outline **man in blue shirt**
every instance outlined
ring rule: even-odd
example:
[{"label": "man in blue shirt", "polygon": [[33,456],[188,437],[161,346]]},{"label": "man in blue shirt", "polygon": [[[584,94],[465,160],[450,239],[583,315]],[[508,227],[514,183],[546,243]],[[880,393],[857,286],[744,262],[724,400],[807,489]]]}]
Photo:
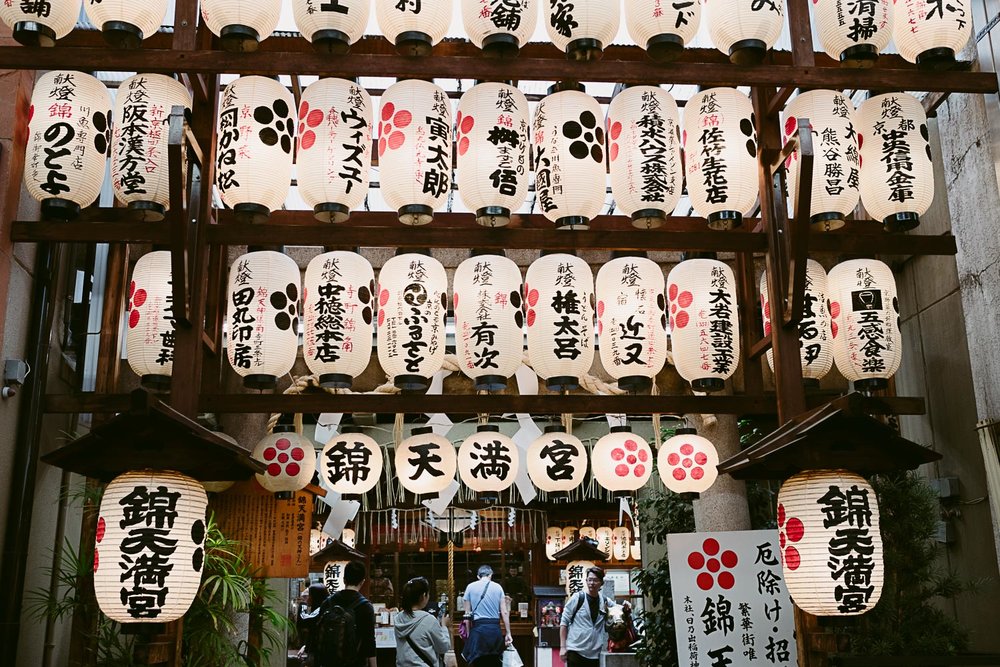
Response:
[{"label": "man in blue shirt", "polygon": [[[472,627],[463,648],[462,655],[472,667],[501,667],[505,648],[513,642],[510,628],[509,609],[506,603],[504,591],[500,585],[492,581],[493,571],[489,565],[482,565],[478,571],[478,580],[467,586],[464,597],[465,618],[471,621]],[[506,635],[501,637],[500,623],[502,619]]]},{"label": "man in blue shirt", "polygon": [[610,601],[601,594],[605,575],[604,570],[597,566],[588,568],[586,578],[586,590],[576,594],[569,599],[563,609],[560,624],[560,655],[568,667],[598,667],[601,652],[607,641],[606,629],[607,611]]}]

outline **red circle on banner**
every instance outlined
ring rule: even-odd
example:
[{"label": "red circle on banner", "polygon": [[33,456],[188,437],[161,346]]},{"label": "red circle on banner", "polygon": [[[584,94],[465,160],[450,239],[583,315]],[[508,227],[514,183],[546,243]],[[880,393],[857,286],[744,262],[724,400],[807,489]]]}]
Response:
[{"label": "red circle on banner", "polygon": [[634,452],[638,450],[638,446],[637,442],[631,439],[627,439],[624,444],[625,449],[631,452]]},{"label": "red circle on banner", "polygon": [[648,452],[644,449],[643,449],[638,452],[638,460],[644,463],[648,461],[649,457],[649,456]]},{"label": "red circle on banner", "polygon": [[289,461],[289,456],[287,453],[283,452],[279,454],[278,453],[277,461],[282,464],[283,464]]},{"label": "red circle on banner", "polygon": [[703,551],[708,555],[717,555],[720,549],[720,546],[717,540],[713,538],[707,538],[703,543]]},{"label": "red circle on banner", "polygon": [[700,465],[703,465],[707,463],[707,455],[703,452],[699,452],[695,454],[694,459],[695,462]]},{"label": "red circle on banner", "polygon": [[708,573],[704,572],[699,574],[697,578],[697,584],[701,589],[706,591],[711,589],[714,584],[714,579],[712,575]]},{"label": "red circle on banner", "polygon": [[695,467],[691,472],[691,477],[696,480],[701,480],[704,476],[704,470],[700,467]]},{"label": "red circle on banner", "polygon": [[300,144],[303,150],[306,150],[310,148],[314,145],[316,139],[316,135],[313,131],[309,130],[303,134],[301,139]]},{"label": "red circle on banner", "polygon": [[265,461],[271,461],[276,457],[277,451],[272,447],[268,447],[263,451],[262,455]]},{"label": "red circle on banner", "polygon": [[701,569],[704,565],[705,561],[704,556],[699,552],[692,552],[688,557],[687,561],[689,566],[693,569],[697,570]]},{"label": "red circle on banner", "polygon": [[278,449],[282,450],[286,450],[291,446],[291,442],[286,438],[279,438],[275,444]]},{"label": "red circle on banner", "polygon": [[536,318],[536,314],[534,310],[529,310],[527,314],[527,323],[529,327],[533,326]]},{"label": "red circle on banner", "polygon": [[735,579],[732,573],[728,572],[722,572],[718,577],[719,585],[724,589],[728,590],[732,588],[735,583]]},{"label": "red circle on banner", "polygon": [[830,307],[830,312],[831,316],[835,318],[839,316],[841,309],[839,302],[831,302]]},{"label": "red circle on banner", "polygon": [[617,143],[613,143],[611,147],[610,153],[610,157],[611,161],[616,161],[620,151],[619,145]]},{"label": "red circle on banner", "polygon": [[533,289],[528,292],[527,302],[529,306],[533,307],[537,304],[539,297],[539,293],[537,289]]},{"label": "red circle on banner", "polygon": [[271,463],[267,468],[267,473],[269,476],[276,477],[280,475],[282,470],[280,464],[276,463]]},{"label": "red circle on banner", "polygon": [[294,447],[290,452],[291,458],[297,461],[300,461],[304,459],[305,454],[304,450],[300,447]]},{"label": "red circle on banner", "polygon": [[322,110],[318,109],[313,109],[308,115],[306,119],[306,123],[309,127],[314,128],[321,124],[323,120],[324,116]]},{"label": "red circle on banner", "polygon": [[779,504],[777,508],[777,515],[778,525],[781,526],[784,524],[786,515],[785,510],[783,504]]},{"label": "red circle on banner", "polygon": [[668,296],[671,301],[676,300],[678,293],[678,288],[676,284],[670,284],[668,291]]},{"label": "red circle on banner", "polygon": [[626,459],[626,461],[629,465],[633,465],[637,463],[638,459],[635,455],[628,455]]},{"label": "red circle on banner", "polygon": [[691,468],[693,464],[692,460],[689,458],[684,458],[681,464],[684,468]]},{"label": "red circle on banner", "polygon": [[148,296],[146,291],[143,289],[138,289],[133,296],[133,303],[135,307],[139,307],[143,305],[146,301]]},{"label": "red circle on banner", "polygon": [[611,455],[612,460],[617,461],[622,461],[625,457],[625,453],[623,449],[619,448],[616,448],[611,451],[610,457]]},{"label": "red circle on banner", "polygon": [[402,132],[396,131],[389,135],[387,143],[389,149],[394,150],[398,149],[404,144],[405,140],[405,136]]},{"label": "red circle on banner", "polygon": [[721,564],[719,560],[715,558],[712,558],[707,561],[707,568],[709,571],[714,573],[717,572],[721,569]]},{"label": "red circle on banner", "polygon": [[138,324],[140,319],[140,315],[138,310],[131,310],[129,317],[129,328],[135,328]]},{"label": "red circle on banner", "polygon": [[473,116],[465,116],[462,120],[460,124],[460,129],[462,133],[469,133],[473,129],[475,122]]},{"label": "red circle on banner", "polygon": [[458,151],[459,149],[459,155],[464,155],[468,150],[470,146],[470,141],[468,137],[462,137],[459,142]]},{"label": "red circle on banner", "polygon": [[721,560],[723,565],[728,568],[733,568],[737,565],[738,561],[738,557],[736,553],[732,550],[728,550],[722,553]]},{"label": "red circle on banner", "polygon": [[386,288],[380,291],[379,300],[379,305],[383,307],[388,303],[390,296],[389,292]]},{"label": "red circle on banner", "polygon": [[636,465],[633,472],[637,478],[642,478],[645,474],[645,466],[641,464]]},{"label": "red circle on banner", "polygon": [[95,573],[98,571],[99,563],[99,553],[97,549],[95,547],[94,554],[94,559],[93,570]]},{"label": "red circle on banner", "polygon": [[308,114],[309,108],[308,102],[304,101],[300,104],[299,113],[299,119],[304,119],[307,114]]},{"label": "red circle on banner", "polygon": [[286,467],[286,473],[290,476],[294,477],[298,475],[300,471],[300,467],[298,463],[290,462]]}]

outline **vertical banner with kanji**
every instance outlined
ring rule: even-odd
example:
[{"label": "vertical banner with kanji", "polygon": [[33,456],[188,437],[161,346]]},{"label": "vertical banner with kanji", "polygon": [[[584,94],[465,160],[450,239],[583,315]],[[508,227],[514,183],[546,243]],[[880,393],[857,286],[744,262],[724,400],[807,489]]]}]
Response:
[{"label": "vertical banner with kanji", "polygon": [[797,666],[792,603],[782,577],[777,533],[772,530],[753,531],[677,534],[669,535],[667,543],[680,667],[736,667],[758,665]]}]

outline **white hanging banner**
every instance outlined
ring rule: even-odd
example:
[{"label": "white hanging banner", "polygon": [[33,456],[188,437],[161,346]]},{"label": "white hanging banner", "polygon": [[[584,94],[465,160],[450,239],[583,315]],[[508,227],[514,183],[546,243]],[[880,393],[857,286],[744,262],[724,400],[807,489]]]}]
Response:
[{"label": "white hanging banner", "polygon": [[627,425],[627,415],[623,413],[621,414],[607,414],[606,417],[610,428],[618,427]]},{"label": "white hanging banner", "polygon": [[330,535],[342,535],[347,523],[355,519],[361,507],[361,503],[357,501],[343,501],[340,494],[327,489],[327,496],[321,498],[322,502],[331,507],[331,512],[324,524],[323,531]]},{"label": "white hanging banner", "polygon": [[[522,460],[527,461],[527,451],[531,444],[543,434],[528,413],[517,413],[516,417],[520,427],[512,438],[514,442],[523,453]],[[523,363],[515,373],[519,395],[538,395],[538,375]],[[524,503],[529,505],[537,496],[537,489],[531,481],[526,464],[519,467],[515,481],[515,485]]]},{"label": "white hanging banner", "polygon": [[446,489],[440,493],[436,498],[422,501],[422,505],[428,508],[434,515],[444,515],[451,503],[460,488],[458,481],[453,479]]},{"label": "white hanging banner", "polygon": [[[436,435],[446,437],[454,423],[443,413],[425,413],[429,419],[427,426],[431,427]],[[432,377],[430,385],[425,395],[441,395],[443,392],[443,380],[453,373],[448,370],[440,370]]]},{"label": "white hanging banner", "polygon": [[[622,518],[623,514],[627,515],[634,526],[636,525],[635,518],[632,511],[630,500],[629,498],[619,498],[619,515],[618,522],[619,526],[623,525]],[[637,529],[636,532],[638,534]]]},{"label": "white hanging banner", "polygon": [[339,432],[339,427],[343,417],[343,413],[321,413],[318,418],[314,434],[314,440],[322,445],[324,445],[335,435]]}]

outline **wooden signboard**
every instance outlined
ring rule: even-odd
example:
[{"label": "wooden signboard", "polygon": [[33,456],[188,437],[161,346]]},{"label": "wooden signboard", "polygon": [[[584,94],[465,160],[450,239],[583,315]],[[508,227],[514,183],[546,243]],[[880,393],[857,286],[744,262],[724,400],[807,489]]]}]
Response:
[{"label": "wooden signboard", "polygon": [[254,478],[237,484],[210,500],[210,511],[214,511],[216,520],[225,537],[239,541],[245,547],[245,555],[252,565],[261,569],[261,578],[293,578],[304,577],[308,574],[310,525],[314,502],[312,496],[304,491],[296,493],[292,499],[280,500],[272,493],[262,488]]}]

